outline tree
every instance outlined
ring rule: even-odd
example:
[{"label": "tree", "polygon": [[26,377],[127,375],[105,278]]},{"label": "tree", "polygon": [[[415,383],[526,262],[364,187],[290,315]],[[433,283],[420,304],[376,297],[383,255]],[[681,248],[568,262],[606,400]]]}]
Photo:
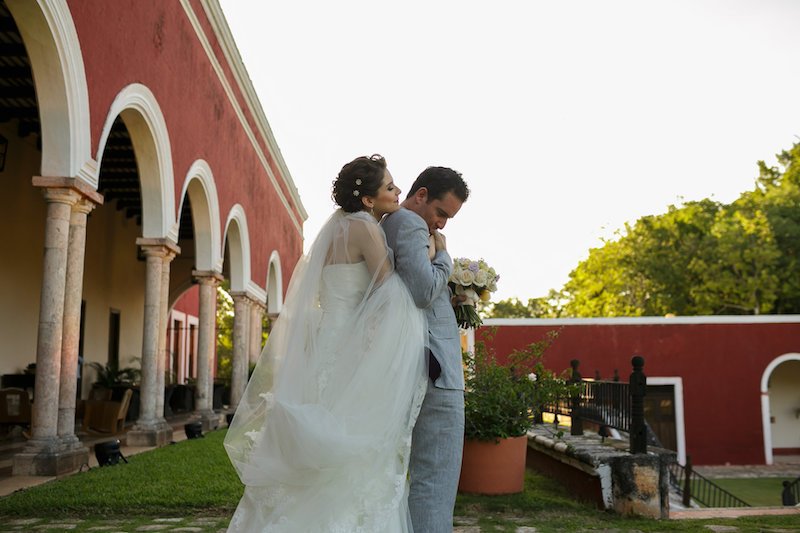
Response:
[{"label": "tree", "polygon": [[234,311],[233,300],[228,292],[230,286],[229,281],[225,280],[217,289],[216,299],[217,299],[216,321],[217,343],[216,341],[217,359],[217,378],[229,382],[231,378],[233,350],[233,331]]},{"label": "tree", "polygon": [[488,304],[481,310],[481,315],[485,318],[556,318],[561,316],[563,303],[563,296],[561,293],[551,289],[548,296],[544,297],[528,299],[527,303],[524,303],[517,298],[511,298]]},{"label": "tree", "polygon": [[779,167],[769,167],[762,161],[758,162],[759,175],[752,190],[744,193],[729,206],[708,199],[669,207],[666,213],[642,217],[633,224],[627,224],[614,238],[591,250],[587,259],[577,265],[561,292],[564,299],[563,312],[566,316],[628,316],[659,315],[794,313],[800,312],[800,163],[800,145],[795,144],[792,148],[777,155]]}]

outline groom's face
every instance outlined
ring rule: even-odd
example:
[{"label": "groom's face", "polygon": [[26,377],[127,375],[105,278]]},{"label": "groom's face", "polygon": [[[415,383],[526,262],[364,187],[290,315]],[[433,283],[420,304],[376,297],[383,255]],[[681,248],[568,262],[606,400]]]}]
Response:
[{"label": "groom's face", "polygon": [[443,229],[447,223],[449,219],[453,218],[461,208],[463,202],[451,192],[447,192],[441,199],[427,200],[427,194],[423,201],[418,204],[419,210],[415,210],[421,216],[428,226],[430,232]]}]

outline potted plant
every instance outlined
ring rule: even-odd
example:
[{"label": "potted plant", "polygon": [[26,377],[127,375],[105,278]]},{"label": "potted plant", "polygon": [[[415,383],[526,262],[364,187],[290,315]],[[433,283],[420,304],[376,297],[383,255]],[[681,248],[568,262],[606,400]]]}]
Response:
[{"label": "potted plant", "polygon": [[494,351],[488,348],[483,339],[476,343],[474,354],[465,353],[465,441],[459,490],[463,492],[486,494],[505,494],[521,492],[523,488],[527,442],[527,433],[541,413],[542,408],[560,398],[570,397],[573,387],[565,377],[556,374],[544,366],[543,357],[545,351],[557,336],[557,331],[550,331],[543,339],[509,355],[506,363],[499,361]]},{"label": "potted plant", "polygon": [[130,387],[139,381],[141,374],[141,370],[131,367],[120,368],[117,362],[110,361],[104,365],[98,362],[92,362],[88,365],[96,371],[96,379],[92,386],[95,388],[103,388],[111,390],[118,387]]}]

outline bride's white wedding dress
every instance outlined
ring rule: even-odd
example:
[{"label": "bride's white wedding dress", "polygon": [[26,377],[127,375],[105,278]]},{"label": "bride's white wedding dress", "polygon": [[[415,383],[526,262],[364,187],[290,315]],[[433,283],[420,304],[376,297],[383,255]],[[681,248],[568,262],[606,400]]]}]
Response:
[{"label": "bride's white wedding dress", "polygon": [[[407,472],[412,430],[427,384],[424,349],[427,328],[423,315],[415,306],[406,287],[391,268],[391,256],[374,221],[367,216],[336,213],[328,223],[306,258],[297,266],[283,310],[239,406],[224,445],[245,486],[245,492],[228,528],[233,532],[404,532],[412,530],[407,510]],[[355,242],[362,246],[379,246],[385,260],[376,262],[374,257],[352,263],[343,251]],[[358,242],[365,237],[377,242]]]}]

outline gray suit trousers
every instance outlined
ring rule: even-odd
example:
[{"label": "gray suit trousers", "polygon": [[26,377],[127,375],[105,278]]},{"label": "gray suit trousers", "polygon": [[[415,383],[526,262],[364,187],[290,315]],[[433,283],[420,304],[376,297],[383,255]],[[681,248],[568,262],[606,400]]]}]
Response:
[{"label": "gray suit trousers", "polygon": [[427,393],[413,431],[410,464],[411,490],[409,500],[409,507],[413,526],[415,533],[453,533],[453,510],[455,502],[462,458],[464,433],[464,390],[435,388],[429,378]]}]

